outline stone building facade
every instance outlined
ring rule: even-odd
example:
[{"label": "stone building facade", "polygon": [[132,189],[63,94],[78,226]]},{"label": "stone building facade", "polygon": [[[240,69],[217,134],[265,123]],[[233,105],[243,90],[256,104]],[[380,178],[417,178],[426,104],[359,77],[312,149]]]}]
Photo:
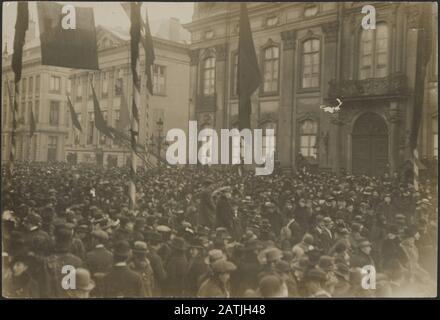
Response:
[{"label": "stone building facade", "polygon": [[[254,42],[262,76],[262,84],[252,97],[251,128],[276,128],[276,157],[282,168],[295,169],[305,159],[312,165],[327,171],[378,174],[399,170],[411,156],[408,140],[414,107],[414,92],[417,54],[417,16],[420,8],[417,4],[397,3],[370,3],[376,8],[376,30],[362,30],[362,3],[247,3]],[[200,128],[209,127],[217,129],[236,127],[238,118],[237,65],[239,3],[196,3],[192,22],[184,26],[191,32],[190,61],[190,119],[197,120]],[[434,127],[437,117],[437,64],[437,8],[434,7],[432,20],[434,33],[432,61],[429,66],[423,121],[418,152],[424,157],[436,157],[436,131]],[[337,105],[336,98],[342,99],[341,112],[333,114],[322,111],[321,105]]]}]

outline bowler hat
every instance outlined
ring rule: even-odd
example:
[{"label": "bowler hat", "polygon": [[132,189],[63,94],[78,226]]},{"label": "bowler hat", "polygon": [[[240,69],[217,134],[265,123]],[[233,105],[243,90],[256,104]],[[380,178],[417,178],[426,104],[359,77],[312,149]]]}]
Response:
[{"label": "bowler hat", "polygon": [[233,271],[236,270],[236,266],[233,263],[226,260],[217,260],[219,261],[215,261],[211,266],[212,270],[216,273],[228,273]]},{"label": "bowler hat", "polygon": [[76,285],[76,289],[86,291],[90,291],[94,289],[95,287],[95,283],[91,278],[90,272],[86,269],[82,268],[77,268],[75,274]]},{"label": "bowler hat", "polygon": [[176,237],[171,240],[170,246],[175,249],[180,251],[184,251],[187,248],[186,243],[184,239],[180,237]]},{"label": "bowler hat", "polygon": [[359,248],[370,247],[372,246],[371,242],[369,240],[365,239],[364,239],[362,240],[361,240],[358,246]]},{"label": "bowler hat", "polygon": [[141,241],[136,241],[134,244],[133,253],[136,254],[140,255],[144,255],[148,252],[147,248],[147,244],[145,242]]},{"label": "bowler hat", "polygon": [[283,255],[282,251],[277,248],[271,248],[266,251],[265,256],[267,262],[270,263],[277,260],[281,259],[283,256]]},{"label": "bowler hat", "polygon": [[114,245],[114,246],[113,250],[115,255],[120,256],[128,256],[130,252],[130,247],[127,241],[123,240],[119,241]]}]

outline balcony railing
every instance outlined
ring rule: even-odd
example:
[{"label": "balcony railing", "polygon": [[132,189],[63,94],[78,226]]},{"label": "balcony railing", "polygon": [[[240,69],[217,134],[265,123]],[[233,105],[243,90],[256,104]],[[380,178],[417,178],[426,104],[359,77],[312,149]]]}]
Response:
[{"label": "balcony railing", "polygon": [[397,96],[403,95],[407,93],[407,78],[404,74],[393,74],[387,77],[381,78],[373,78],[361,80],[344,80],[338,83],[334,80],[329,81],[329,85],[328,96],[331,98],[335,97],[348,98],[354,98]]}]

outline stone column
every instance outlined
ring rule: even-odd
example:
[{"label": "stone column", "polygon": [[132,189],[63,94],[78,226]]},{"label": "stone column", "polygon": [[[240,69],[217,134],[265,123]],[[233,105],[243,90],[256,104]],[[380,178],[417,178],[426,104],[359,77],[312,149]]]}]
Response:
[{"label": "stone column", "polygon": [[389,149],[389,153],[390,173],[394,172],[400,166],[399,157],[399,132],[401,117],[400,113],[399,106],[396,102],[391,102],[388,113],[389,117],[388,119],[390,124],[389,141],[390,144]]},{"label": "stone column", "polygon": [[282,57],[283,67],[281,71],[281,79],[280,83],[281,87],[281,96],[278,114],[278,128],[276,145],[278,146],[277,154],[282,168],[295,168],[295,140],[292,127],[295,127],[295,122],[293,118],[293,109],[294,105],[293,101],[294,83],[294,75],[296,71],[294,68],[294,64],[296,44],[296,32],[293,30],[281,31],[281,36],[283,43]]},{"label": "stone column", "polygon": [[[322,96],[326,96],[328,92],[330,80],[335,79],[337,83],[339,81],[338,76],[340,74],[337,69],[339,65],[338,58],[339,60],[337,44],[338,40],[339,21],[335,21],[333,22],[329,22],[322,25],[322,29],[324,34],[324,42],[325,48],[323,52],[325,53],[323,62],[322,71],[323,75],[322,80],[323,82],[321,88],[322,92]],[[340,172],[342,158],[341,155],[342,150],[341,145],[341,139],[340,126],[343,124],[340,118],[340,114],[338,113],[333,115],[327,114],[324,115],[325,117],[330,116],[330,134],[328,151],[332,169],[333,172],[339,174]],[[328,101],[332,105],[336,104],[336,101]]]},{"label": "stone column", "polygon": [[220,133],[220,129],[228,127],[224,123],[224,118],[226,95],[225,87],[225,83],[228,83],[227,78],[226,65],[227,51],[227,44],[223,44],[215,46],[216,56],[216,74],[215,89],[216,95],[215,128],[218,133]]},{"label": "stone column", "polygon": [[190,92],[189,115],[189,120],[197,120],[196,116],[196,112],[195,112],[197,96],[198,80],[198,75],[199,53],[200,53],[199,49],[194,49],[196,50],[191,50],[189,54],[190,56]]}]

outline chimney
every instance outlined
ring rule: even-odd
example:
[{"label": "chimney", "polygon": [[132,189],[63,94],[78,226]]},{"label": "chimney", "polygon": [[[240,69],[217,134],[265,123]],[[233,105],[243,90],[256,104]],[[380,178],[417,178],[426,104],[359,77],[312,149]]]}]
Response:
[{"label": "chimney", "polygon": [[181,28],[180,20],[178,18],[172,17],[169,21],[169,40],[177,42],[180,42],[181,40],[180,30]]}]

